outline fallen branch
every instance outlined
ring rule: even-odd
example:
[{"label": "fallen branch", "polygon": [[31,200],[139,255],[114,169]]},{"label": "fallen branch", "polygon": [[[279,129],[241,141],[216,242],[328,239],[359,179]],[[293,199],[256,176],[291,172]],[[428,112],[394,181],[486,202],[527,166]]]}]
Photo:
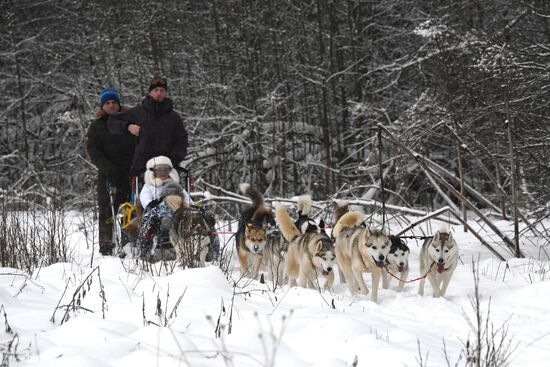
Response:
[{"label": "fallen branch", "polygon": [[454,216],[458,220],[480,241],[482,245],[486,247],[498,258],[503,261],[505,260],[503,256],[499,253],[486,241],[477,233],[473,229],[467,222],[463,220],[461,216],[454,210],[450,207],[446,206],[423,217],[418,219],[402,230],[395,235],[400,236],[420,224],[426,221],[443,214],[447,212]]},{"label": "fallen branch", "polygon": [[[443,214],[448,211],[452,211],[453,209],[448,206],[447,206],[430,213],[429,213],[413,222],[408,226],[401,230],[400,232],[396,233],[396,236],[400,236],[404,234],[406,232],[413,229],[413,228],[422,223],[428,220],[433,219],[437,219],[434,217],[436,217]],[[460,223],[455,223],[458,224]]]},{"label": "fallen branch", "polygon": [[378,124],[388,135],[394,143],[400,147],[406,152],[420,165],[429,171],[430,171],[434,178],[441,184],[456,198],[463,201],[482,221],[486,223],[489,228],[502,239],[513,255],[524,257],[520,251],[516,254],[516,245],[496,226],[467,198],[462,195],[451,185],[437,172],[428,165],[425,158],[421,155],[414,152],[403,144],[386,128],[382,124]]}]

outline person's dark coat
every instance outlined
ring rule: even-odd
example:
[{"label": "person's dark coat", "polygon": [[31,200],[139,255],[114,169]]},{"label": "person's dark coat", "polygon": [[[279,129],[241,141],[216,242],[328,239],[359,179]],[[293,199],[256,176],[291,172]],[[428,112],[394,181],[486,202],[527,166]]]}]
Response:
[{"label": "person's dark coat", "polygon": [[173,109],[173,104],[171,99],[165,98],[161,104],[148,96],[143,100],[142,104],[131,109],[127,112],[123,112],[110,116],[108,123],[109,130],[115,134],[120,134],[131,135],[127,129],[129,124],[137,124],[141,128],[130,173],[133,176],[137,176],[145,171],[147,161],[152,158],[158,156],[168,156],[175,168],[186,156],[188,144],[188,135],[181,118]]},{"label": "person's dark coat", "polygon": [[107,121],[108,117],[106,113],[101,110],[95,115],[98,117],[88,128],[86,139],[86,148],[91,160],[98,169],[98,174],[100,179],[111,182],[116,188],[125,188],[129,186],[130,182],[130,176],[129,174],[134,155],[136,137],[125,135],[117,135],[110,133],[107,127]]},{"label": "person's dark coat", "polygon": [[103,248],[111,244],[111,237],[112,229],[109,221],[112,215],[110,204],[110,199],[107,184],[109,183],[115,188],[114,205],[115,213],[120,204],[129,199],[131,188],[131,184],[129,172],[133,158],[135,146],[135,137],[128,135],[115,135],[110,133],[107,127],[107,114],[101,110],[96,113],[97,119],[91,123],[87,131],[86,140],[86,148],[91,160],[98,169],[97,192],[97,199],[99,210],[99,229],[100,251],[107,251]]}]

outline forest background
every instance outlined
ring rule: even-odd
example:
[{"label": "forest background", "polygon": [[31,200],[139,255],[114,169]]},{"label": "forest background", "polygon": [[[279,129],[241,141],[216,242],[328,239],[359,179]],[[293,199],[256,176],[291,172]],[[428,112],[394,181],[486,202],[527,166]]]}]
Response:
[{"label": "forest background", "polygon": [[[405,0],[375,1],[282,0],[278,1],[231,1],[131,0],[126,2],[61,0],[0,1],[0,84],[3,90],[0,106],[0,191],[4,202],[51,203],[52,199],[74,207],[88,206],[94,199],[95,170],[84,150],[85,133],[97,107],[98,92],[109,85],[119,89],[126,104],[132,106],[141,102],[151,77],[159,75],[169,79],[169,94],[185,121],[191,139],[187,166],[206,189],[235,192],[240,182],[251,182],[267,195],[286,197],[310,192],[316,200],[339,197],[384,200],[387,204],[435,209],[445,205],[460,205],[461,199],[451,191],[459,191],[474,205],[506,217],[515,206],[539,218],[547,215],[550,190],[550,123],[550,2],[543,0],[518,1],[496,0],[417,1]],[[380,190],[382,174],[385,195]]]},{"label": "forest background", "polygon": [[[61,354],[71,367],[79,360],[131,366],[159,360],[159,334],[172,341],[173,329],[148,325],[147,320],[161,320],[157,301],[182,303],[186,312],[174,321],[179,336],[172,349],[178,364],[187,356],[179,349],[190,335],[217,353],[226,347],[212,321],[221,316],[233,353],[274,365],[277,348],[254,347],[269,325],[281,325],[286,332],[279,356],[290,356],[297,366],[305,362],[350,365],[347,361],[373,362],[373,347],[384,362],[424,366],[442,364],[441,346],[447,336],[451,359],[459,355],[470,365],[472,350],[492,352],[486,362],[509,360],[519,366],[547,359],[548,314],[545,299],[550,255],[550,159],[550,0],[386,0],[382,1],[336,0],[131,0],[117,3],[107,0],[1,0],[0,7],[0,263],[3,270],[0,312],[4,325],[0,347],[3,365],[28,361],[28,365],[59,364]],[[182,270],[172,263],[172,275],[158,277],[130,259],[97,256],[97,219],[94,215],[96,172],[84,149],[85,133],[98,107],[98,92],[109,85],[118,89],[129,107],[140,103],[153,76],[167,77],[169,93],[190,134],[190,148],[186,164],[197,181],[197,189],[210,191],[208,203],[223,231],[225,261],[214,267]],[[231,263],[233,244],[230,233],[246,199],[235,194],[241,182],[251,182],[270,200],[284,201],[308,192],[314,199],[314,217],[331,220],[335,199],[347,199],[390,227],[418,240],[410,242],[415,270],[420,237],[434,233],[427,216],[452,223],[463,254],[447,300],[416,297],[416,286],[407,286],[405,294],[382,289],[383,308],[367,300],[350,301],[342,283],[331,298],[298,288],[270,293],[268,284],[243,281]],[[69,319],[51,310],[79,313],[80,289],[89,291],[92,278],[94,290],[87,298],[94,312]],[[481,264],[481,283],[472,282],[475,260]],[[233,303],[242,316],[231,335]],[[295,309],[292,327],[286,329],[284,317]],[[258,309],[269,313],[267,324],[258,322]],[[469,234],[457,230],[468,214]],[[464,310],[472,308],[476,316],[470,320]],[[227,360],[206,358],[217,366]],[[489,298],[487,309],[480,296]]]}]

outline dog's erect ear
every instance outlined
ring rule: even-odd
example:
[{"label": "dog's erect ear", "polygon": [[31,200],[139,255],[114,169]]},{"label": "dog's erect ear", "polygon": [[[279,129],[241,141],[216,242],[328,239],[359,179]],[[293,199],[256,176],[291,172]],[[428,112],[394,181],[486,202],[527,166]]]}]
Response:
[{"label": "dog's erect ear", "polygon": [[389,232],[387,228],[385,226],[382,230],[383,235],[387,237],[388,235],[389,237]]},{"label": "dog's erect ear", "polygon": [[320,229],[324,230],[325,228],[325,224],[323,219],[320,219],[318,226]]},{"label": "dog's erect ear", "polygon": [[321,241],[318,241],[316,244],[316,248],[315,253],[317,253],[322,249],[322,245]]},{"label": "dog's erect ear", "polygon": [[452,232],[449,231],[448,234],[448,238],[447,243],[449,247],[453,247],[455,242],[453,237]]},{"label": "dog's erect ear", "polygon": [[254,228],[253,223],[248,222],[248,223],[245,224],[246,227],[249,231],[253,229]]},{"label": "dog's erect ear", "polygon": [[433,234],[432,243],[434,246],[438,246],[437,245],[440,240],[440,235],[439,231],[436,231],[434,235]]}]

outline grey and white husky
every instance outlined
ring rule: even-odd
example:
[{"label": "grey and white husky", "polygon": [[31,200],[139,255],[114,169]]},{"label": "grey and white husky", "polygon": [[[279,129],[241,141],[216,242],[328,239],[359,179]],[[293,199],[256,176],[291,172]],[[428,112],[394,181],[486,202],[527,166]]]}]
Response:
[{"label": "grey and white husky", "polygon": [[333,242],[325,232],[323,223],[319,223],[318,227],[320,231],[303,233],[296,227],[289,215],[286,208],[282,206],[277,206],[275,212],[275,218],[281,232],[284,237],[288,242],[288,249],[285,259],[285,273],[288,278],[288,284],[291,286],[309,287],[320,288],[320,278],[326,278],[325,288],[332,289],[334,280],[335,250]]},{"label": "grey and white husky", "polygon": [[[444,296],[453,274],[458,263],[459,250],[458,246],[453,237],[451,232],[447,229],[440,229],[434,234],[432,238],[426,240],[422,247],[420,255],[420,275],[427,274],[427,277],[433,289],[433,297],[440,297]],[[419,284],[418,294],[424,296],[424,288],[425,278],[422,278]]]},{"label": "grey and white husky", "polygon": [[[284,266],[290,242],[283,235],[279,229],[273,229],[268,232],[262,264],[267,270],[268,275],[277,285],[282,285],[289,280],[285,272]],[[324,222],[316,223],[310,216],[312,204],[312,199],[310,195],[305,194],[298,197],[297,202],[297,210],[298,218],[294,223],[294,225],[302,235],[309,233],[313,233],[320,232],[322,226],[324,229]],[[285,224],[291,227],[290,223]]]}]

